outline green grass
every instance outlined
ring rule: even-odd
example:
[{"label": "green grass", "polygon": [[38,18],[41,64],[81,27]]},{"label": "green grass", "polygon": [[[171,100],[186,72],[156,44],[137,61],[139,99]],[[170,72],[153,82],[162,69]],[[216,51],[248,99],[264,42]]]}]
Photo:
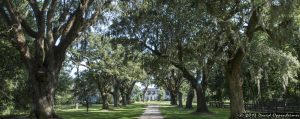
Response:
[{"label": "green grass", "polygon": [[[188,109],[180,108],[173,106],[163,104],[160,106],[160,110],[165,119],[228,119],[228,118],[230,114],[230,110],[228,109],[214,108],[210,108],[209,110],[213,113],[211,114],[193,114],[194,111],[195,113],[195,109]],[[195,105],[193,105],[194,108],[197,106]]]},{"label": "green grass", "polygon": [[110,107],[110,110],[103,110],[101,109],[101,105],[94,105],[90,107],[89,112],[86,112],[86,108],[81,106],[80,106],[78,110],[74,109],[74,105],[68,105],[56,106],[56,111],[58,115],[65,119],[135,119],[141,116],[144,111],[145,111],[146,105],[151,104],[156,104],[160,105],[160,110],[165,119],[228,119],[230,113],[229,109],[213,108],[208,109],[213,113],[211,114],[194,114],[196,105],[194,103],[194,109],[189,110],[183,108],[179,108],[175,106],[171,106],[169,101],[152,101],[150,102],[140,103],[138,102],[131,105],[129,105],[125,107],[117,107],[119,108]]},{"label": "green grass", "polygon": [[[86,112],[86,108],[82,106],[80,106],[78,110],[74,108],[74,105],[56,105],[55,108],[56,113],[61,117],[65,119],[132,119],[137,118],[142,115],[146,107],[145,104],[141,103],[133,103],[135,104],[128,105],[125,107],[119,107],[115,108],[111,106],[109,110],[102,110],[101,107],[103,105],[96,104],[98,105],[93,104],[92,107],[89,108],[89,112]],[[1,114],[0,112],[0,119],[4,117],[16,117],[29,115],[28,112],[29,111],[22,111],[22,113],[16,110],[17,111],[12,112],[8,114]]]},{"label": "green grass", "polygon": [[145,109],[145,105],[140,103],[134,103],[134,104],[126,106],[127,107],[117,108],[113,108],[112,106],[110,110],[103,110],[101,109],[101,105],[93,105],[89,110],[89,112],[86,112],[86,108],[84,107],[80,107],[78,110],[74,109],[65,109],[67,108],[58,109],[56,110],[57,114],[63,118],[68,119],[100,119],[98,118],[105,119],[132,119],[137,118],[140,116],[141,116]]}]

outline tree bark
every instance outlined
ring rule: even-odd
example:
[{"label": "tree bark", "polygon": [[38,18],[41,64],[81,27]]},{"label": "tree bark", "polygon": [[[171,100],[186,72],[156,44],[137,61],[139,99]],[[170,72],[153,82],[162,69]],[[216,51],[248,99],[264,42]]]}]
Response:
[{"label": "tree bark", "polygon": [[116,84],[114,86],[113,97],[114,103],[114,107],[118,107],[119,103],[119,86],[120,88],[119,84],[120,85],[117,81]]},{"label": "tree bark", "polygon": [[177,93],[174,91],[170,91],[170,104],[173,105],[177,105],[177,99],[176,101]]},{"label": "tree bark", "polygon": [[109,109],[108,96],[108,94],[107,93],[103,93],[101,94],[102,102],[102,109],[107,109],[105,110]]},{"label": "tree bark", "polygon": [[206,106],[206,101],[205,96],[203,90],[201,86],[197,86],[195,90],[196,90],[197,98],[197,107],[196,112],[199,113],[204,113],[209,112],[208,109],[207,104]]},{"label": "tree bark", "polygon": [[126,98],[126,91],[124,90],[126,90],[124,86],[120,86],[119,91],[120,89],[121,96],[122,98],[121,103],[122,101],[122,106],[126,106],[127,103]]},{"label": "tree bark", "polygon": [[196,113],[205,113],[209,112],[206,104],[206,100],[205,97],[201,84],[198,84],[198,79],[197,79],[192,75],[190,74],[186,68],[178,64],[174,63],[172,63],[172,64],[183,72],[183,76],[189,81],[194,89],[195,89],[197,97],[197,106]]},{"label": "tree bark", "polygon": [[86,112],[90,111],[89,110],[89,100],[87,96],[86,101]]},{"label": "tree bark", "polygon": [[178,107],[182,108],[183,107],[182,100],[182,94],[179,90],[178,95]]},{"label": "tree bark", "polygon": [[126,102],[127,104],[131,104],[131,94],[127,93],[126,96]]},{"label": "tree bark", "polygon": [[145,93],[143,93],[142,98],[142,102],[145,102]]},{"label": "tree bark", "polygon": [[145,95],[148,89],[149,85],[147,82],[145,85],[145,87],[143,91],[142,101],[145,102]]},{"label": "tree bark", "polygon": [[230,108],[231,112],[230,119],[238,119],[237,115],[243,113],[245,113],[244,103],[243,96],[242,83],[242,79],[240,79],[240,74],[241,70],[240,67],[242,62],[245,55],[244,49],[241,47],[240,47],[234,57],[230,60],[228,60],[226,67],[226,78],[228,82],[229,86],[230,105]]},{"label": "tree bark", "polygon": [[122,105],[125,106],[126,106],[127,102],[126,99],[126,95],[123,93],[121,93],[122,97]]},{"label": "tree bark", "polygon": [[33,69],[29,69],[29,79],[32,83],[31,88],[32,86],[33,106],[33,113],[34,111],[36,117],[40,119],[55,118],[59,117],[55,114],[54,107],[54,99],[53,95],[57,84],[57,75],[59,71],[53,71],[53,68],[52,70],[41,68],[31,68]]},{"label": "tree bark", "polygon": [[126,100],[127,104],[131,104],[131,97],[132,91],[135,85],[136,81],[131,81],[131,83],[128,88],[127,91],[126,96]]},{"label": "tree bark", "polygon": [[191,86],[190,88],[187,96],[186,105],[186,107],[184,108],[188,109],[192,109],[192,104],[194,96],[194,90]]}]

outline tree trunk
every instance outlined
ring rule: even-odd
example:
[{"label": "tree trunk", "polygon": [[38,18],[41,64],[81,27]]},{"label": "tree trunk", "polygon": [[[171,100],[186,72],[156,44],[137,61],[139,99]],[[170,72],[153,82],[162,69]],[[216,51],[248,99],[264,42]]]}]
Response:
[{"label": "tree trunk", "polygon": [[128,92],[126,95],[126,102],[127,104],[131,104],[131,96]]},{"label": "tree trunk", "polygon": [[203,90],[201,86],[202,85],[198,83],[198,81],[199,79],[194,77],[194,76],[190,74],[186,68],[181,66],[182,65],[178,65],[175,63],[173,63],[173,65],[180,69],[183,73],[183,76],[191,83],[192,87],[196,90],[197,100],[197,108],[196,113],[205,113],[209,112],[207,107],[206,102],[205,96]]},{"label": "tree trunk", "polygon": [[126,100],[126,96],[125,92],[126,94],[124,86],[121,86],[119,89],[121,94],[122,100],[121,99],[122,105],[122,106],[126,106],[126,102],[127,104]]},{"label": "tree trunk", "polygon": [[32,86],[33,105],[33,111],[38,119],[56,118],[58,117],[55,113],[53,105],[54,105],[54,99],[53,95],[57,84],[57,78],[58,72],[53,71],[40,68],[41,69],[33,68],[31,69],[29,69],[29,79],[32,83],[31,88]]},{"label": "tree trunk", "polygon": [[244,49],[240,47],[235,55],[233,59],[232,59],[227,62],[226,71],[226,78],[228,82],[229,85],[230,107],[231,112],[230,119],[236,119],[238,118],[237,115],[243,113],[245,113],[244,102],[243,98],[242,81],[240,78],[240,67],[242,62],[245,55]]},{"label": "tree trunk", "polygon": [[145,93],[143,93],[142,98],[142,102],[145,102]]},{"label": "tree trunk", "polygon": [[208,109],[207,104],[206,106],[206,101],[205,96],[203,92],[203,90],[201,86],[197,86],[195,90],[196,90],[197,100],[197,107],[196,112],[199,113],[204,113],[209,112]]},{"label": "tree trunk", "polygon": [[127,100],[126,102],[126,96],[123,92],[121,95],[122,95],[122,105],[125,106],[126,106],[127,102],[126,104]]},{"label": "tree trunk", "polygon": [[178,107],[182,108],[183,107],[182,100],[182,94],[179,90],[178,95],[178,105],[179,103]]},{"label": "tree trunk", "polygon": [[118,83],[116,84],[115,84],[113,93],[114,107],[118,107],[119,103],[119,83]]},{"label": "tree trunk", "polygon": [[108,98],[108,97],[107,93],[103,93],[101,94],[102,100],[102,109],[107,109],[105,110],[109,109]]},{"label": "tree trunk", "polygon": [[170,99],[171,97],[170,104],[173,105],[177,105],[177,100],[176,99],[177,93],[174,91],[170,91]]},{"label": "tree trunk", "polygon": [[89,100],[87,96],[86,101],[86,112],[90,111],[89,110]]},{"label": "tree trunk", "polygon": [[257,100],[261,100],[261,90],[260,79],[257,79]]},{"label": "tree trunk", "polygon": [[75,109],[78,110],[79,104],[78,102],[75,102]]},{"label": "tree trunk", "polygon": [[148,89],[148,86],[150,85],[146,84],[144,89],[143,92],[142,101],[145,102],[145,95]]},{"label": "tree trunk", "polygon": [[190,88],[187,96],[186,105],[186,107],[184,108],[188,109],[192,109],[192,104],[194,96],[194,90],[191,86]]},{"label": "tree trunk", "polygon": [[131,104],[131,97],[132,91],[135,85],[136,81],[132,81],[130,85],[127,90],[126,96],[126,100],[127,104]]},{"label": "tree trunk", "polygon": [[218,93],[216,95],[217,97],[216,98],[218,102],[217,107],[219,108],[223,107],[223,93],[222,89],[218,89],[216,93]]}]

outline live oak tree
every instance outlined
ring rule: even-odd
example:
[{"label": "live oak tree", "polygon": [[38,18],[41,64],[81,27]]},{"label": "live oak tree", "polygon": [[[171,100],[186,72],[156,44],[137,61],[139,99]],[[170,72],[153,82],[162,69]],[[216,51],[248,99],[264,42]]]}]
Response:
[{"label": "live oak tree", "polygon": [[146,79],[143,81],[141,83],[143,87],[142,92],[142,101],[145,102],[145,96],[148,89],[151,84],[151,80],[149,76],[148,79]]},{"label": "live oak tree", "polygon": [[125,53],[123,63],[121,67],[119,67],[120,72],[121,72],[119,76],[118,74],[118,78],[122,81],[120,81],[120,86],[119,88],[121,93],[122,99],[122,105],[131,104],[132,100],[131,101],[132,92],[136,82],[144,81],[146,77],[146,72],[143,66],[144,66],[143,63],[144,58],[142,52],[138,49],[130,45],[124,44],[122,44],[122,48],[123,46],[125,50],[122,52]]},{"label": "live oak tree", "polygon": [[[242,87],[243,81],[240,76],[241,72],[241,66],[246,53],[245,49],[248,43],[254,40],[258,32],[262,32],[268,35],[268,39],[275,41],[283,35],[274,29],[279,28],[282,30],[288,30],[288,28],[280,28],[280,24],[287,23],[291,17],[290,14],[294,12],[293,10],[296,8],[297,4],[295,1],[286,2],[286,1],[224,1],[214,1],[203,1],[199,2],[199,6],[203,7],[207,9],[207,13],[216,21],[218,28],[219,33],[218,38],[214,39],[220,41],[224,40],[221,46],[225,54],[225,64],[224,62],[226,80],[228,81],[230,100],[231,114],[230,118],[234,119],[238,118],[237,115],[245,112]],[[277,10],[280,9],[285,12],[283,12],[276,15],[271,13]],[[280,16],[277,18],[273,16]]]},{"label": "live oak tree", "polygon": [[103,109],[109,109],[108,97],[113,87],[113,84],[117,76],[120,72],[116,69],[121,65],[123,51],[121,47],[117,47],[115,50],[113,49],[109,39],[101,36],[97,34],[92,34],[91,32],[88,37],[89,41],[86,45],[86,53],[79,54],[84,57],[81,62],[86,61],[85,66],[81,63],[79,63],[87,68],[88,68],[88,73],[89,71],[90,76],[89,78],[96,84],[101,96],[102,108]]},{"label": "live oak tree", "polygon": [[[294,98],[290,96],[295,94],[291,90],[296,89],[297,83],[297,72],[299,69],[299,61],[296,56],[295,57],[296,52],[288,51],[288,49],[293,50],[289,48],[284,51],[284,50],[274,48],[265,35],[261,34],[257,34],[259,39],[249,43],[249,51],[245,58],[245,61],[243,65],[248,68],[244,70],[243,75],[245,76],[246,82],[243,89],[248,89],[244,93],[246,100],[253,100],[256,102],[262,102],[269,101],[276,98],[289,99]],[[271,93],[273,92],[281,92],[279,93]]]},{"label": "live oak tree", "polygon": [[[62,66],[62,62],[64,61],[67,47],[80,35],[80,33],[97,21],[99,16],[103,14],[104,8],[110,3],[103,1],[99,2],[91,0],[69,1],[47,0],[42,1],[32,0],[24,1],[4,0],[0,0],[0,10],[1,20],[3,20],[8,32],[10,38],[9,41],[17,48],[20,53],[21,58],[25,65],[31,85],[33,103],[32,107],[36,117],[41,119],[58,117],[56,116],[53,106],[53,94],[57,85],[58,75]],[[19,6],[20,2],[26,4],[25,6]],[[32,43],[28,42],[32,41]]]},{"label": "live oak tree", "polygon": [[125,106],[128,104],[131,104],[131,97],[132,91],[134,87],[136,82],[138,81],[134,80],[122,80],[121,82],[121,86],[119,88],[121,93],[122,101],[122,105]]},{"label": "live oak tree", "polygon": [[[164,88],[164,89],[169,91],[170,95],[170,104],[173,105],[177,105],[177,99],[180,100],[179,102],[181,102],[179,105],[181,108],[182,104],[182,99],[176,98],[178,97],[182,97],[182,93],[180,90],[181,86],[184,81],[182,74],[178,69],[175,69],[175,67],[173,67],[166,65],[161,65],[157,70],[157,72],[155,78],[155,83],[159,86]],[[162,64],[161,62],[160,64]]]},{"label": "live oak tree", "polygon": [[[240,69],[243,59],[245,55],[245,51],[243,42],[247,42],[246,39],[252,40],[255,30],[253,30],[257,27],[258,19],[257,12],[255,8],[251,9],[251,7],[242,7],[239,5],[242,4],[247,5],[247,3],[233,2],[225,2],[215,1],[214,4],[207,2],[205,3],[208,13],[215,17],[220,28],[220,36],[219,34],[220,39],[226,39],[228,44],[224,46],[228,48],[223,51],[228,54],[225,54],[228,58],[225,64],[224,62],[225,68],[225,75],[228,82],[230,98],[230,105],[231,113],[230,118],[237,118],[237,115],[241,113],[245,113],[244,102],[243,98],[242,83],[243,82],[240,78],[241,69]],[[243,17],[243,14],[247,14],[241,10],[249,8],[250,16],[248,17]],[[230,19],[236,14],[238,17],[236,21]],[[242,28],[243,23],[247,24],[246,30]],[[245,35],[237,30],[244,30]],[[227,3],[227,6],[223,5]],[[228,8],[230,10],[224,10]]]},{"label": "live oak tree", "polygon": [[72,80],[74,80],[74,87],[73,91],[74,93],[74,97],[77,99],[74,101],[80,101],[85,102],[86,109],[87,113],[89,111],[89,107],[91,104],[91,96],[92,96],[96,95],[97,91],[97,86],[94,82],[93,79],[94,75],[88,70],[83,70],[85,71],[80,72],[76,78]]},{"label": "live oak tree", "polygon": [[79,64],[88,68],[89,72],[92,74],[90,78],[97,84],[102,100],[102,105],[103,103],[102,109],[109,109],[108,102],[108,98],[109,94],[113,94],[116,107],[118,105],[117,103],[120,91],[122,98],[122,104],[125,105],[130,103],[132,91],[135,84],[138,80],[144,79],[145,73],[141,66],[143,65],[140,62],[141,54],[137,51],[133,51],[126,49],[129,48],[119,44],[114,44],[113,40],[109,38],[101,36],[98,34],[90,34],[88,42],[86,48],[86,53],[82,53],[83,61],[87,62],[84,64]]}]

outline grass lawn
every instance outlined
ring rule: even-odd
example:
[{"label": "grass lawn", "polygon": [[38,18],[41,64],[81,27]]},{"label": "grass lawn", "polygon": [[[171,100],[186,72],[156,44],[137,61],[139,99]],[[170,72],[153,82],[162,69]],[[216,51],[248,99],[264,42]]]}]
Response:
[{"label": "grass lawn", "polygon": [[93,105],[89,110],[89,112],[86,112],[86,108],[84,107],[80,107],[78,110],[74,109],[65,109],[67,108],[56,109],[57,114],[65,119],[133,119],[139,117],[143,113],[145,109],[145,105],[140,103],[134,103],[134,104],[126,106],[127,107],[115,108],[111,107],[111,109],[109,110],[103,110],[101,109],[101,105]]},{"label": "grass lawn", "polygon": [[[92,107],[89,108],[89,112],[86,112],[86,108],[80,105],[78,110],[74,109],[74,105],[57,105],[55,110],[57,114],[61,117],[65,119],[135,119],[142,115],[142,114],[146,108],[146,104],[140,103],[134,103],[130,105],[128,105],[125,107],[119,107],[115,108],[111,106],[110,105],[110,110],[102,110],[101,107],[103,105],[97,104],[98,105],[93,104]],[[29,115],[28,112],[29,111],[23,111],[21,112],[17,111],[12,112],[14,113],[2,115],[0,112],[0,119],[11,117],[9,118],[16,117],[25,116]]]},{"label": "grass lawn", "polygon": [[163,105],[160,106],[160,110],[165,119],[228,119],[228,118],[230,114],[230,110],[229,109],[213,108],[208,109],[212,112],[214,113],[210,114],[192,114],[195,110],[196,105],[193,105],[194,109],[190,109],[190,110],[182,108],[179,108],[175,106],[172,106],[163,104]]}]

